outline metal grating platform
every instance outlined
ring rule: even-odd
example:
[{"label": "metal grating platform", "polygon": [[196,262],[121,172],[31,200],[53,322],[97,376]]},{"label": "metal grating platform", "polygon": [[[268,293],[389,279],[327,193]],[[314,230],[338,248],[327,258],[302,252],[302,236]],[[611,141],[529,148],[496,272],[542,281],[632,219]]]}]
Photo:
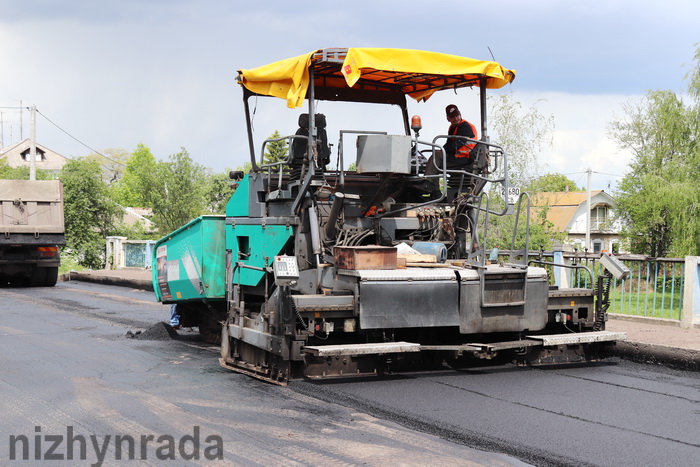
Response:
[{"label": "metal grating platform", "polygon": [[338,269],[337,274],[358,277],[364,281],[399,281],[422,280],[430,281],[431,280],[457,280],[456,269],[439,267],[435,268],[431,268],[410,267],[403,269],[361,269],[357,270],[347,269]]},{"label": "metal grating platform", "polygon": [[596,331],[598,332],[590,332],[563,334],[552,335],[526,336],[529,339],[542,341],[542,345],[547,346],[601,342],[618,341],[626,339],[626,334],[622,332]]},{"label": "metal grating platform", "polygon": [[373,343],[359,344],[337,345],[315,346],[304,346],[304,352],[315,356],[324,357],[347,355],[366,355],[396,353],[419,352],[421,348],[420,344],[416,343],[402,342],[390,342],[388,343]]}]

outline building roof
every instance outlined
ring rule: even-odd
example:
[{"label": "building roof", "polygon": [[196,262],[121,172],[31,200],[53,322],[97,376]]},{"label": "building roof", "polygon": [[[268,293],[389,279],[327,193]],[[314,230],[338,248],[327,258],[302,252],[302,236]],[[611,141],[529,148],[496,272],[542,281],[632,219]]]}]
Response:
[{"label": "building roof", "polygon": [[[542,192],[533,196],[532,203],[534,213],[539,212],[543,208],[548,207],[546,217],[548,221],[552,222],[557,230],[562,232],[566,231],[570,228],[580,209],[585,209],[588,194],[585,190],[575,192]],[[595,190],[591,192],[591,208],[601,204],[611,205],[613,200],[611,196],[602,190]]]},{"label": "building roof", "polygon": [[139,223],[143,225],[147,230],[155,230],[155,224],[149,219],[146,216],[152,215],[152,209],[147,208],[122,207],[123,213],[122,221],[129,226],[133,226]]},{"label": "building roof", "polygon": [[[28,138],[8,147],[0,149],[0,157],[4,157],[7,161],[10,167],[14,168],[19,167],[29,166],[30,162],[28,157],[31,146],[31,142]],[[69,159],[50,149],[36,142],[36,150],[39,157],[37,160],[37,168],[44,170],[57,172],[67,163]]]}]

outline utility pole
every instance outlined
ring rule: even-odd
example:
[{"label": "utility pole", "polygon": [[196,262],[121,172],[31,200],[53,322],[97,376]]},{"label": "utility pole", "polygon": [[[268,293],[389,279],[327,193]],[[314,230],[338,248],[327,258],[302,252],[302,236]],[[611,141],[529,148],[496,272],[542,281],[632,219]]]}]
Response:
[{"label": "utility pole", "polygon": [[591,226],[591,178],[592,170],[589,168],[587,171],[587,192],[586,215],[586,228],[585,243],[585,247],[588,251],[592,251],[590,238]]},{"label": "utility pole", "polygon": [[30,166],[29,180],[36,180],[36,115],[36,106],[32,104],[31,109],[31,130],[30,153]]}]

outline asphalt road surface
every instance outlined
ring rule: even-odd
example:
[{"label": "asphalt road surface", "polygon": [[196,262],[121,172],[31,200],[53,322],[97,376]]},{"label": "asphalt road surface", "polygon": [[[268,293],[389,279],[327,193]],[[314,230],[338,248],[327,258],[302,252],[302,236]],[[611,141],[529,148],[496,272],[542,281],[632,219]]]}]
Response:
[{"label": "asphalt road surface", "polygon": [[[162,464],[165,459],[181,465],[196,452],[191,438],[200,437],[197,463],[212,463],[206,456],[222,455],[221,464],[262,465],[398,465],[518,465],[521,461],[538,465],[700,465],[700,375],[613,360],[588,366],[536,369],[507,366],[402,375],[385,379],[320,383],[294,382],[286,389],[220,369],[216,350],[200,342],[195,333],[184,333],[182,340],[169,340],[165,328],[152,325],[168,318],[168,307],[154,303],[152,293],[86,283],[62,283],[51,289],[0,289],[0,408],[3,414],[0,435],[0,463],[7,464],[14,441],[15,458],[21,458],[24,439],[29,459],[45,459],[48,445],[59,436],[64,439],[55,452],[62,456],[66,465],[75,465],[84,435],[87,463],[100,461],[110,466],[117,459],[116,436],[135,438],[134,459],[146,464]],[[129,339],[126,332],[146,329],[165,340]],[[149,435],[154,437],[141,453],[141,439]],[[123,445],[121,456],[128,459],[128,439]]]},{"label": "asphalt road surface", "polygon": [[[115,465],[129,460],[140,465],[290,465],[524,465],[517,459],[496,453],[484,452],[348,408],[222,369],[217,362],[218,352],[199,341],[196,333],[184,333],[182,340],[170,340],[164,327],[153,324],[169,319],[169,307],[155,303],[152,293],[94,284],[62,283],[53,288],[0,288],[0,465]],[[127,337],[127,332],[141,331],[162,341]]]},{"label": "asphalt road surface", "polygon": [[493,367],[455,372],[425,373],[395,377],[385,381],[370,380],[354,383],[323,383],[301,391],[328,400],[337,401],[378,416],[474,447],[504,452],[536,465],[667,466],[700,466],[700,379],[697,374],[689,374],[624,362],[615,362],[575,367],[547,369],[518,368],[511,366]]}]

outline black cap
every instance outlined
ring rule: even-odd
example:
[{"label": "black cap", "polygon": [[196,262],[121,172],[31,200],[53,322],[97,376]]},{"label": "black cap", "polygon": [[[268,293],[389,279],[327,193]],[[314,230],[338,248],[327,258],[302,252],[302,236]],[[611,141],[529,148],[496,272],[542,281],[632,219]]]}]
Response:
[{"label": "black cap", "polygon": [[456,105],[452,104],[451,104],[446,107],[446,115],[447,117],[451,117],[460,114],[460,112]]}]

